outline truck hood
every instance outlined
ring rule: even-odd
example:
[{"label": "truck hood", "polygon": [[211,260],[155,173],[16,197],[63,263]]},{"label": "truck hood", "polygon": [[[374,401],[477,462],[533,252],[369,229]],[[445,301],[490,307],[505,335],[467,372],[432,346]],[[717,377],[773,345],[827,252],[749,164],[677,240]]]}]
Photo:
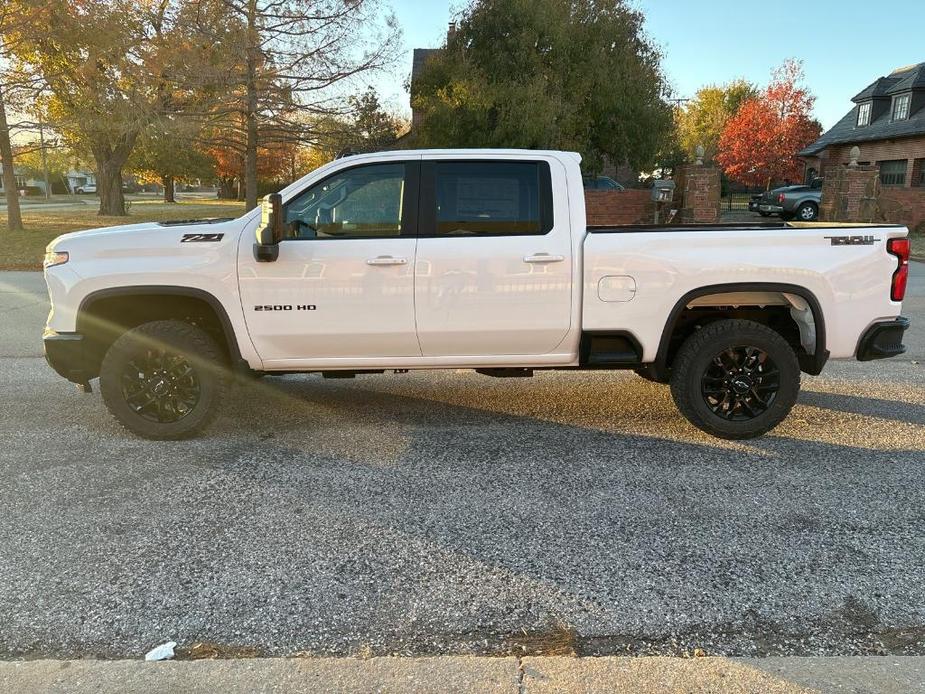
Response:
[{"label": "truck hood", "polygon": [[213,226],[223,226],[230,222],[235,221],[233,217],[219,219],[188,220],[165,222],[147,222],[81,230],[64,234],[57,237],[49,244],[49,248],[53,248],[61,244],[73,241],[82,241],[118,234],[138,234],[142,232],[149,233],[169,230],[175,234],[179,231],[189,228],[190,232],[201,232],[206,233],[207,229]]}]

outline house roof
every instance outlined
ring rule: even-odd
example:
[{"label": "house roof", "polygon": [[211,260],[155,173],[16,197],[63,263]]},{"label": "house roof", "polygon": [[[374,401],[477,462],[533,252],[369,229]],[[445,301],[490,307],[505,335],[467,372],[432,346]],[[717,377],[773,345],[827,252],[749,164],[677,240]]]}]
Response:
[{"label": "house roof", "polygon": [[[829,146],[837,144],[858,143],[920,135],[925,135],[925,108],[920,108],[904,120],[893,121],[891,109],[887,109],[875,120],[865,126],[857,127],[857,107],[854,107],[834,126],[812,144],[799,153],[800,156],[814,156]],[[888,99],[899,93],[915,90],[925,90],[925,62],[916,65],[899,68],[885,77],[879,78],[854,97],[851,101],[858,103],[878,98]]]}]

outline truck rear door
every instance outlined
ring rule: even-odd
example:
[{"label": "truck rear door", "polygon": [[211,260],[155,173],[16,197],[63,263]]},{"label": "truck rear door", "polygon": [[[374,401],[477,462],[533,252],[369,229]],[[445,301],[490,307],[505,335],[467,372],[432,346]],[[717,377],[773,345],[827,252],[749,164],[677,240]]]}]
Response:
[{"label": "truck rear door", "polygon": [[551,167],[557,165],[555,161],[519,158],[461,159],[449,155],[425,160],[422,164],[419,233],[415,271],[415,313],[418,338],[423,356],[539,355],[554,352],[570,329],[573,284],[567,192],[553,189]]}]

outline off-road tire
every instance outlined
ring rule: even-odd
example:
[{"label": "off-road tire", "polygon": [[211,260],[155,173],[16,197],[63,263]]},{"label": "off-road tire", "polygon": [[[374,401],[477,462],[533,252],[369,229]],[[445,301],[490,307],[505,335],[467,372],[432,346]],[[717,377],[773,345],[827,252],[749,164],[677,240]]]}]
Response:
[{"label": "off-road tire", "polygon": [[[205,331],[188,323],[172,320],[145,323],[121,335],[106,352],[100,369],[100,388],[103,401],[114,418],[127,430],[141,437],[154,440],[174,440],[190,438],[205,428],[214,419],[230,379],[225,357],[218,345]],[[153,421],[141,414],[128,403],[124,383],[127,374],[135,370],[129,364],[142,358],[152,348],[158,353],[183,361],[191,368],[198,391],[198,398],[177,421]]]},{"label": "off-road tire", "polygon": [[[762,324],[751,321],[729,319],[712,323],[698,330],[683,343],[673,361],[671,376],[671,394],[678,409],[694,426],[716,437],[727,439],[744,439],[757,437],[776,427],[789,413],[797,399],[800,386],[800,369],[795,352],[779,333]],[[752,346],[764,352],[779,372],[777,389],[766,410],[745,421],[731,421],[713,412],[704,392],[708,369],[715,363],[713,359],[727,350]]]}]

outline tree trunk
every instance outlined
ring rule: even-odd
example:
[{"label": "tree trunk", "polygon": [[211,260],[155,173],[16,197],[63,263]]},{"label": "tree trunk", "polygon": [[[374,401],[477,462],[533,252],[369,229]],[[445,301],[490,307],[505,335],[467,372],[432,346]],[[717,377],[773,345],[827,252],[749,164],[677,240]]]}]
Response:
[{"label": "tree trunk", "polygon": [[232,200],[236,198],[235,186],[235,178],[230,176],[225,177],[219,177],[219,183],[218,198]]},{"label": "tree trunk", "polygon": [[97,190],[100,200],[99,216],[127,216],[122,188],[122,170],[134,146],[137,136],[137,132],[127,134],[119,137],[114,147],[107,141],[98,141],[91,148],[97,167]]},{"label": "tree trunk", "polygon": [[100,160],[96,157],[97,169],[97,193],[100,199],[99,216],[127,216],[122,188],[122,167],[111,159]]},{"label": "tree trunk", "polygon": [[3,170],[3,182],[7,203],[7,214],[8,230],[13,231],[19,231],[23,229],[18,193],[14,170],[14,163],[5,108],[2,91],[0,91],[0,160]]},{"label": "tree trunk", "polygon": [[161,180],[164,190],[164,203],[176,203],[175,194],[174,177],[170,176],[162,176]]},{"label": "tree trunk", "polygon": [[259,38],[256,24],[257,0],[248,0],[247,26],[246,87],[247,101],[246,130],[245,177],[246,210],[251,210],[257,206],[257,87],[257,52],[259,48]]}]

